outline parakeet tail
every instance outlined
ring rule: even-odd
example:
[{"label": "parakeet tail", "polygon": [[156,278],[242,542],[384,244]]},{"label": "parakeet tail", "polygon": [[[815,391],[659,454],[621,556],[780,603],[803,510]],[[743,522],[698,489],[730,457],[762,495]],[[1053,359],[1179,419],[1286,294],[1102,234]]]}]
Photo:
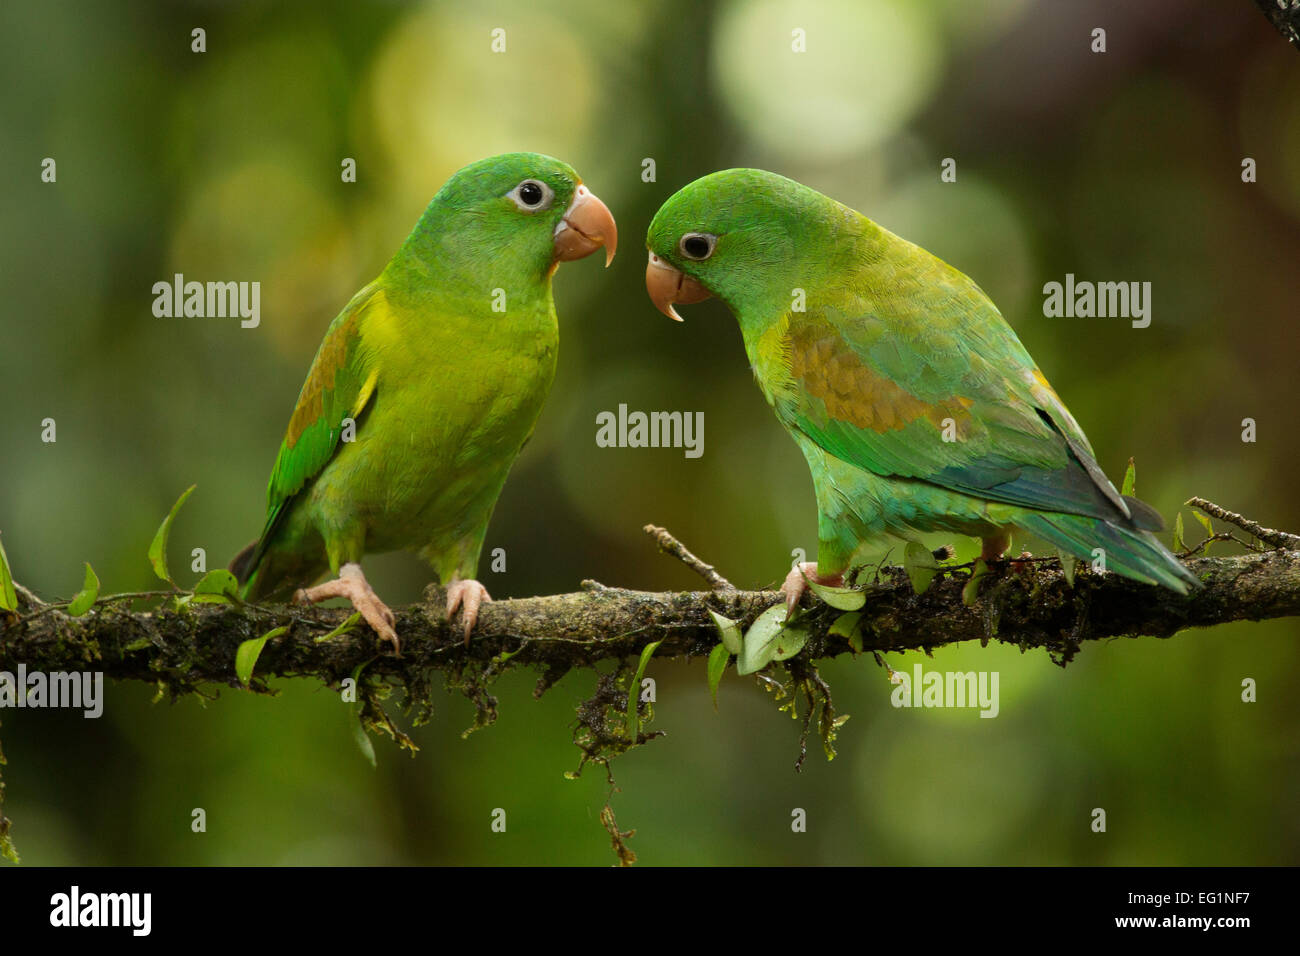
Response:
[{"label": "parakeet tail", "polygon": [[274,547],[264,547],[260,540],[249,544],[233,558],[228,567],[239,583],[239,597],[246,601],[254,601],[288,599],[296,588],[310,584],[330,568],[323,553],[306,553]]},{"label": "parakeet tail", "polygon": [[1084,560],[1094,560],[1094,549],[1103,549],[1106,569],[1144,583],[1161,585],[1185,595],[1189,588],[1200,588],[1202,584],[1185,566],[1148,531],[1125,528],[1105,520],[1083,516],[1054,513],[1032,513],[1016,521],[1019,527]]},{"label": "parakeet tail", "polygon": [[240,586],[240,598],[247,600],[255,599],[252,593],[255,587],[256,577],[252,564],[258,543],[258,539],[254,539],[231,560],[228,569],[236,578]]},{"label": "parakeet tail", "polygon": [[254,539],[232,559],[228,566],[228,570],[243,584],[247,578],[252,557],[257,546],[258,540]]}]

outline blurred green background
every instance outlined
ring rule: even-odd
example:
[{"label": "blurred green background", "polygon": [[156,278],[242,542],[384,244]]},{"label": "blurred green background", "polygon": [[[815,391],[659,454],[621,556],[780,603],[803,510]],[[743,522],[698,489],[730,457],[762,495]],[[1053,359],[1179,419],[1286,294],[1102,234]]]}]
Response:
[{"label": "blurred green background", "polygon": [[[1275,526],[1297,530],[1295,267],[1300,255],[1300,61],[1250,3],[867,0],[624,3],[62,2],[0,6],[0,168],[6,199],[0,226],[0,530],[17,578],[47,598],[74,593],[89,559],[108,592],[153,586],[145,549],[161,517],[186,485],[199,484],[172,533],[173,566],[196,546],[218,567],[260,530],[266,478],[307,367],[330,318],[387,261],[441,183],[462,164],[497,152],[535,149],[570,161],[619,219],[622,253],[606,273],[593,260],[565,266],[554,283],[563,341],[555,390],[498,506],[485,547],[507,549],[507,573],[481,575],[496,598],[574,590],[582,578],[647,589],[695,588],[697,581],[643,537],[642,524],[662,523],[742,586],[779,582],[795,547],[815,550],[815,507],[806,465],[753,386],[735,322],[717,301],[689,308],[680,327],[655,312],[643,292],[643,234],[656,207],[684,183],[737,164],[777,170],[844,201],[972,275],[995,300],[1086,430],[1113,479],[1136,454],[1139,493],[1168,517],[1194,493]],[[795,775],[797,727],[753,681],[728,673],[714,714],[702,660],[652,663],[662,738],[617,762],[613,806],[643,863],[1086,863],[1090,864],[1293,863],[1300,859],[1297,622],[1283,621],[1087,646],[1069,669],[1001,645],[892,657],[894,667],[1000,671],[1001,715],[893,709],[884,673],[866,658],[824,666],[847,723],[833,764],[815,752]],[[281,682],[275,699],[223,689],[217,702],[151,703],[152,687],[111,685],[103,719],[40,710],[1,713],[12,833],[27,863],[612,863],[598,815],[609,789],[599,768],[573,782],[572,708],[595,688],[588,672],[571,674],[537,702],[525,673],[499,681],[500,722],[462,742],[472,709],[449,693],[411,758],[379,740],[377,771],[359,755],[338,696],[309,681]],[[1153,323],[1042,317],[1042,286],[1070,271],[1081,279],[1153,282]],[[151,285],[178,272],[197,280],[260,280],[262,323],[153,317]],[[595,416],[618,407],[705,412],[705,453],[596,447]],[[371,580],[391,604],[417,600],[429,575],[413,556],[371,559]],[[1108,833],[1089,831],[1091,808],[1107,809]],[[1258,703],[1239,701],[1244,677],[1259,681]],[[57,159],[57,184],[39,182],[45,156]],[[358,182],[340,182],[342,158],[356,158]],[[207,833],[190,832],[193,807],[207,809]],[[794,807],[808,811],[808,833],[790,832]],[[957,159],[957,182],[939,182],[944,157]],[[1258,421],[1258,443],[1240,441],[1244,417]],[[192,28],[206,29],[207,53],[190,52]],[[1245,156],[1258,161],[1258,183],[1241,182]],[[1107,29],[1107,53],[1089,51],[1096,26]],[[39,440],[44,417],[57,420],[57,443]],[[489,51],[494,27],[506,29],[506,53]],[[806,30],[807,53],[791,52],[792,29]],[[490,830],[496,807],[508,811],[507,833]],[[641,181],[645,157],[656,161],[657,182]]]}]

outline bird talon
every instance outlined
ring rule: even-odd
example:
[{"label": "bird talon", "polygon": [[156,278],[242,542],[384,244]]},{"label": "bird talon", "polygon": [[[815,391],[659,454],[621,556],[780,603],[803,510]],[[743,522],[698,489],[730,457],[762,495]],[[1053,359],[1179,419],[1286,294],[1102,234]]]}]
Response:
[{"label": "bird talon", "polygon": [[805,591],[809,580],[828,586],[840,586],[843,582],[843,573],[823,576],[819,574],[817,562],[800,562],[789,573],[779,591],[786,595],[787,621],[793,615]]},{"label": "bird talon", "polygon": [[477,621],[481,604],[493,600],[485,588],[478,580],[453,578],[448,587],[447,606],[447,618],[449,622],[458,608],[462,609],[464,644],[469,646],[472,631]]},{"label": "bird talon", "polygon": [[381,639],[392,644],[396,655],[401,656],[400,641],[395,629],[396,620],[394,614],[379,598],[367,581],[358,564],[349,563],[340,568],[339,577],[316,586],[296,591],[293,597],[294,603],[313,604],[335,597],[345,597]]}]

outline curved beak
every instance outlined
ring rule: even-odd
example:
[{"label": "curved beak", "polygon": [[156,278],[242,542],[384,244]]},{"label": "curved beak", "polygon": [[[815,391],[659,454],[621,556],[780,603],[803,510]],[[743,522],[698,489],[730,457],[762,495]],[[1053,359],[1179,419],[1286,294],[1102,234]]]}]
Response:
[{"label": "curved beak", "polygon": [[617,228],[614,219],[606,205],[583,185],[579,184],[574,198],[554,234],[555,262],[571,261],[583,258],[602,246],[606,248],[606,268],[615,256],[617,242]]},{"label": "curved beak", "polygon": [[699,282],[687,276],[669,263],[650,252],[646,272],[646,287],[650,298],[657,309],[675,321],[684,321],[673,307],[673,303],[690,304],[712,298],[712,293]]}]

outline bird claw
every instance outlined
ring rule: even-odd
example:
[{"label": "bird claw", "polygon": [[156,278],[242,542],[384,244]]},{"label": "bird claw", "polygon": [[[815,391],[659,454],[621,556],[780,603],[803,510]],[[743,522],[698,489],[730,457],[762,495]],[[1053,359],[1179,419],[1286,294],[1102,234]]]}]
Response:
[{"label": "bird claw", "polygon": [[492,598],[485,587],[478,580],[453,578],[447,589],[447,619],[450,621],[458,608],[462,608],[464,645],[469,646],[472,631],[477,621],[480,608],[483,602],[491,602]]},{"label": "bird claw", "polygon": [[357,564],[347,564],[342,567],[338,578],[313,587],[296,591],[292,602],[300,604],[313,604],[335,597],[345,597],[381,639],[391,643],[397,656],[401,656],[400,641],[395,629],[395,615],[374,592]]},{"label": "bird claw", "polygon": [[1010,559],[1009,564],[1010,569],[1016,573],[1025,574],[1032,572],[1033,566],[1031,562],[1033,555],[1029,550],[1022,550],[1018,557]]},{"label": "bird claw", "polygon": [[989,537],[981,538],[981,559],[990,564],[1000,560],[1011,544],[1011,536],[1009,532],[1000,532]]},{"label": "bird claw", "polygon": [[840,586],[843,581],[843,574],[819,576],[817,562],[801,562],[790,571],[780,589],[786,597],[787,621],[792,616],[807,588],[808,579],[830,586]]}]

